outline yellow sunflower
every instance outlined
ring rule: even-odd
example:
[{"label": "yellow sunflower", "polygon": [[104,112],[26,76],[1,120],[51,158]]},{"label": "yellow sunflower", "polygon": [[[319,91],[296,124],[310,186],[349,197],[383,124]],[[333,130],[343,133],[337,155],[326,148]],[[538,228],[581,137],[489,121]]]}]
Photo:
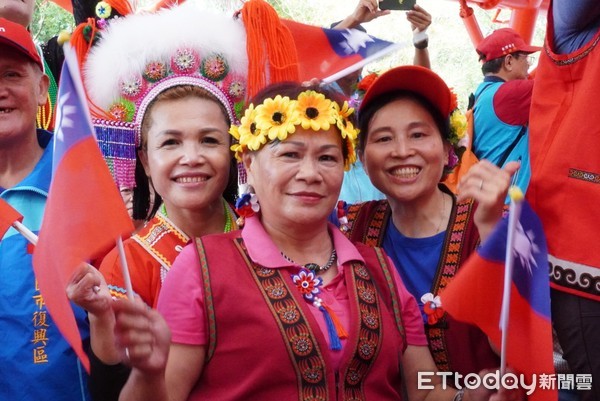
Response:
[{"label": "yellow sunflower", "polygon": [[250,104],[246,110],[244,115],[240,121],[240,125],[238,128],[240,139],[239,141],[242,149],[247,148],[251,150],[258,150],[266,141],[266,136],[264,132],[256,127],[256,123],[257,109],[255,109],[253,104]]},{"label": "yellow sunflower", "polygon": [[451,142],[456,143],[462,139],[466,135],[467,129],[467,120],[465,115],[457,108],[451,113],[450,118],[450,124],[452,139],[451,137]]},{"label": "yellow sunflower", "polygon": [[302,128],[307,129],[311,129],[315,131],[324,130],[328,130],[331,124],[336,122],[335,114],[336,114],[334,107],[331,105],[336,103],[328,99],[326,99],[324,95],[311,90],[301,93],[298,97],[298,107]]},{"label": "yellow sunflower", "polygon": [[240,137],[239,130],[238,126],[234,125],[230,126],[228,133],[237,141],[239,141]]},{"label": "yellow sunflower", "polygon": [[278,95],[273,99],[266,99],[261,105],[257,106],[255,110],[256,114],[255,118],[256,128],[262,131],[271,140],[277,139],[281,141],[285,140],[288,135],[295,132],[295,125],[299,123],[298,114],[296,107],[296,101],[280,95]]},{"label": "yellow sunflower", "polygon": [[344,169],[345,171],[349,171],[350,167],[356,162],[355,141],[356,140],[349,137],[348,137],[344,140],[347,148],[347,153],[348,155],[345,161],[344,165]]},{"label": "yellow sunflower", "polygon": [[355,109],[349,106],[349,103],[345,100],[341,110],[337,102],[334,103],[335,107],[338,112],[342,117],[347,119],[354,113]]},{"label": "yellow sunflower", "polygon": [[234,152],[234,154],[235,158],[239,161],[241,161],[241,152],[242,154],[244,148],[239,142],[240,137],[239,132],[238,126],[234,125],[232,125],[229,130],[228,132],[233,136],[235,140],[233,144],[230,146],[230,150]]},{"label": "yellow sunflower", "polygon": [[348,102],[345,101],[341,109],[338,104],[339,103],[334,102],[332,103],[336,114],[335,119],[336,125],[340,131],[342,138],[346,138],[348,135],[356,139],[357,132],[350,120],[349,117],[353,114],[354,110],[353,108],[349,107]]}]

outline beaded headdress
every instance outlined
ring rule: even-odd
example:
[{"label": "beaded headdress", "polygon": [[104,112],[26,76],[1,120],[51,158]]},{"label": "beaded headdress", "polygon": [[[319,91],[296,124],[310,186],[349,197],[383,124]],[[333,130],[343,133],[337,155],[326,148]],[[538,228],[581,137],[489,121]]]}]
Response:
[{"label": "beaded headdress", "polygon": [[283,29],[275,10],[263,0],[248,0],[236,16],[228,16],[204,9],[196,4],[186,4],[153,12],[143,12],[114,19],[103,25],[96,35],[99,39],[89,39],[91,50],[82,60],[84,81],[88,96],[98,142],[118,186],[129,188],[135,187],[136,150],[140,145],[140,131],[145,112],[157,95],[169,88],[181,85],[190,85],[202,88],[215,96],[224,107],[232,124],[238,123],[237,113],[242,110],[246,99],[269,82],[297,79],[297,58],[291,34]]},{"label": "beaded headdress", "polygon": [[158,94],[174,86],[189,85],[201,87],[213,95],[223,104],[231,122],[236,122],[235,103],[243,104],[246,92],[247,71],[246,38],[243,22],[198,8],[193,5],[185,4],[175,8],[129,16],[112,20],[101,33],[101,38],[88,54],[84,67],[84,80],[90,102],[98,142],[117,184],[121,187],[133,188],[135,184],[134,178],[136,150],[140,145],[140,130],[145,111]]}]

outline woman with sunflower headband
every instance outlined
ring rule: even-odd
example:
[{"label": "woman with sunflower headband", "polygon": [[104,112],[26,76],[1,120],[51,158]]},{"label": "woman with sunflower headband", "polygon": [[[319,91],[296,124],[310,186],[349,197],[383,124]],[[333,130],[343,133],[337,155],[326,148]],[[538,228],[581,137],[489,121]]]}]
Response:
[{"label": "woman with sunflower headband", "polygon": [[487,336],[476,327],[453,320],[444,310],[437,295],[452,279],[461,265],[491,231],[502,215],[504,201],[512,176],[519,164],[514,163],[501,170],[485,160],[472,167],[459,185],[459,195],[455,196],[441,181],[457,165],[466,128],[466,119],[456,107],[455,98],[443,80],[430,70],[415,66],[403,66],[391,70],[378,77],[367,90],[360,106],[358,154],[373,184],[386,195],[386,200],[369,202],[348,206],[347,213],[348,225],[341,226],[351,240],[382,247],[393,261],[409,291],[418,300],[430,349],[438,368],[443,371],[457,372],[463,375],[498,366],[500,360],[488,343]]},{"label": "woman with sunflower headband", "polygon": [[[249,188],[254,191],[237,205],[246,219],[243,229],[231,233],[204,236],[185,248],[167,277],[159,298],[158,312],[128,301],[115,301],[117,341],[134,369],[121,395],[121,400],[170,401],[212,399],[227,400],[365,400],[382,401],[403,399],[403,379],[410,400],[459,400],[463,393],[444,388],[433,378],[431,390],[417,389],[417,372],[436,370],[428,349],[417,305],[403,285],[390,260],[382,250],[352,243],[327,219],[337,200],[344,172],[354,160],[354,143],[357,132],[349,118],[354,111],[324,87],[286,83],[268,87],[254,98],[238,126],[233,126],[229,132],[238,140],[234,150],[246,169]],[[471,400],[487,400],[490,394],[484,392],[468,394]]]}]

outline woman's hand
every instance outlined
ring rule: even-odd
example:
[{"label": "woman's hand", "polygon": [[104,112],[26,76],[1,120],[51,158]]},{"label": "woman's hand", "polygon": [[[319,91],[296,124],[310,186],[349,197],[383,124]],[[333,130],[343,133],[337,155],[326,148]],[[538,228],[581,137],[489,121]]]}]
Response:
[{"label": "woman's hand", "polygon": [[82,263],[72,276],[66,288],[67,297],[72,301],[93,315],[100,316],[112,313],[111,308],[112,299],[109,292],[108,287],[101,273],[94,267],[86,263]]},{"label": "woman's hand", "polygon": [[474,220],[479,232],[481,240],[484,241],[491,232],[502,216],[505,200],[511,183],[511,179],[520,166],[519,162],[508,162],[502,170],[492,163],[486,160],[482,160],[471,167],[467,173],[461,179],[458,185],[458,192],[457,199],[460,201],[469,198],[473,198],[478,205],[474,215]]},{"label": "woman's hand", "polygon": [[115,329],[116,346],[120,350],[123,362],[147,374],[161,374],[165,371],[170,347],[170,331],[164,319],[159,312],[149,307],[137,296],[135,301],[119,300],[112,302],[116,320]]}]

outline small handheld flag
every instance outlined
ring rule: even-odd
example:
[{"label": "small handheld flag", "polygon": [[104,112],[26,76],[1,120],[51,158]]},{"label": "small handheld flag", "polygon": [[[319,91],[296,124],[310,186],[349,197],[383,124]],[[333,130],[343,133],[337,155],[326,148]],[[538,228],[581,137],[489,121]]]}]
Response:
[{"label": "small handheld flag", "polygon": [[22,222],[23,216],[9,204],[4,200],[0,198],[0,238],[2,238],[9,228],[13,226],[16,221]]},{"label": "small handheld flag", "polygon": [[133,232],[133,226],[118,190],[96,143],[75,54],[69,46],[64,45],[65,61],[63,65],[58,94],[57,114],[53,158],[53,177],[38,242],[34,252],[33,265],[40,289],[49,312],[60,331],[79,356],[85,366],[89,369],[89,361],[83,350],[79,331],[65,291],[67,284],[75,269],[82,263],[99,257],[114,244],[115,239]]},{"label": "small handheld flag", "polygon": [[[542,375],[554,375],[552,331],[550,317],[550,295],[547,248],[544,233],[540,221],[526,201],[513,201],[516,207],[511,208],[512,217],[502,219],[489,237],[461,268],[453,280],[440,295],[444,307],[453,318],[479,326],[504,356],[504,362],[525,375],[529,383]],[[551,401],[557,399],[556,389],[538,389],[528,397],[532,401]],[[505,263],[509,265],[508,269],[513,273],[505,276]]]}]

